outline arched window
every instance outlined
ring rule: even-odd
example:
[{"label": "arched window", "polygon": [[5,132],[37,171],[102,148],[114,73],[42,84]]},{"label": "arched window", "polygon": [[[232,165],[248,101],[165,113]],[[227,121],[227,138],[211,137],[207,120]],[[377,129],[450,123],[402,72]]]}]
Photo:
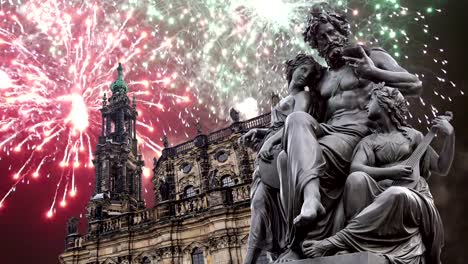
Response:
[{"label": "arched window", "polygon": [[144,257],[141,263],[144,264],[151,264],[151,260],[147,257]]},{"label": "arched window", "polygon": [[192,264],[204,264],[204,260],[203,251],[199,248],[198,247],[194,249],[192,253]]},{"label": "arched window", "polygon": [[230,176],[225,176],[221,179],[222,185],[222,187],[230,187],[234,185],[234,182]]},{"label": "arched window", "polygon": [[191,185],[190,185],[186,187],[184,192],[185,198],[189,198],[195,196],[195,194],[196,194],[193,186]]}]

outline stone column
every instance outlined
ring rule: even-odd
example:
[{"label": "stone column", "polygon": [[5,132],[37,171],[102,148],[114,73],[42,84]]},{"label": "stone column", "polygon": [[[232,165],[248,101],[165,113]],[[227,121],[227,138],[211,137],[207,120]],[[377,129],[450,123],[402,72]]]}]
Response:
[{"label": "stone column", "polygon": [[108,114],[105,118],[106,120],[106,133],[107,135],[105,136],[109,136],[111,132],[111,118]]},{"label": "stone column", "polygon": [[98,156],[96,159],[97,161],[95,165],[95,176],[96,174],[95,183],[95,194],[100,193],[101,193],[102,179],[102,164]]},{"label": "stone column", "polygon": [[101,192],[111,191],[110,190],[110,180],[109,178],[110,164],[109,160],[106,159],[102,161],[101,174],[102,172],[101,182],[103,182],[104,188],[101,187]]},{"label": "stone column", "polygon": [[101,132],[101,136],[104,136],[105,128],[105,127],[106,123],[105,125],[106,120],[104,116],[104,114],[102,114],[102,123]]}]

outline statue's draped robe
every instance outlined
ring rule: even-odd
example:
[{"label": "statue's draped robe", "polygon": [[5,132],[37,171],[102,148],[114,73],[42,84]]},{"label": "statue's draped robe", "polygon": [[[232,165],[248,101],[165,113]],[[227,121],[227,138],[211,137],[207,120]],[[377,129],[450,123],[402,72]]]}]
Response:
[{"label": "statue's draped robe", "polygon": [[[348,175],[354,149],[363,137],[367,136],[370,132],[366,104],[351,110],[343,108],[331,113],[325,113],[328,102],[323,98],[316,98],[320,101],[318,106],[311,110],[311,114],[298,112],[289,115],[285,125],[285,130],[282,141],[284,151],[278,156],[278,169],[280,173],[281,189],[281,199],[285,214],[287,225],[287,241],[292,247],[303,239],[306,232],[309,238],[319,240],[333,235],[344,227],[344,217],[342,199],[344,185]],[[318,222],[302,230],[296,230],[293,221],[300,213],[303,202],[303,193],[304,187],[310,180],[319,177],[321,205],[325,208],[326,213],[318,218]],[[338,93],[341,88],[340,81],[332,96]],[[387,52],[380,48],[370,48],[372,50]],[[371,81],[358,78],[358,83]]]},{"label": "statue's draped robe", "polygon": [[[443,232],[441,218],[435,206],[425,178],[429,177],[430,155],[434,155],[434,151],[430,147],[421,161],[421,176],[417,186],[413,189],[391,186],[376,181],[368,175],[362,172],[352,174],[347,181],[343,201],[343,207],[345,212],[350,208],[363,208],[349,222],[345,228],[329,239],[337,246],[344,246],[352,251],[367,251],[384,255],[394,264],[439,264],[441,249],[443,245]],[[383,166],[404,160],[409,157],[422,138],[421,133],[411,128],[405,128],[406,136],[401,133],[383,134],[373,134],[363,139],[356,149],[356,153],[364,153],[367,158],[367,165],[375,167]],[[359,200],[361,204],[354,204]]]},{"label": "statue's draped robe", "polygon": [[364,109],[336,111],[326,123],[319,123],[309,113],[297,112],[290,114],[286,123],[284,135],[282,140],[284,152],[280,154],[278,162],[281,184],[281,198],[285,213],[288,227],[287,239],[291,246],[304,238],[305,230],[295,230],[293,223],[294,218],[299,215],[302,207],[304,186],[313,179],[319,178],[321,202],[327,212],[319,218],[318,222],[312,227],[308,227],[309,237],[316,239],[322,239],[333,235],[343,227],[343,213],[340,204],[344,184],[349,173],[349,168],[354,149],[361,139],[369,133],[367,113]]},{"label": "statue's draped robe", "polygon": [[[279,144],[273,147],[274,160],[267,164],[258,157],[255,161],[255,166],[254,177],[251,189],[251,224],[249,236],[249,247],[255,247],[269,252],[280,253],[286,245],[285,243],[286,225],[284,217],[284,213],[281,207],[279,192],[279,187],[273,182],[279,182],[276,167],[276,159],[277,155],[281,150],[281,145]],[[265,142],[283,128],[286,118],[294,109],[294,97],[287,97],[274,107],[271,112],[271,124],[265,137],[256,148],[259,151]]]}]

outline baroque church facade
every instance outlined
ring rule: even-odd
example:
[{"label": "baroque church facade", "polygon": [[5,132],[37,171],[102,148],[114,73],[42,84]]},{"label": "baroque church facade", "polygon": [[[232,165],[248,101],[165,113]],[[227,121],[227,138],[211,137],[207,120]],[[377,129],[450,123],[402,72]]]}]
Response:
[{"label": "baroque church facade", "polygon": [[[104,94],[102,109],[102,127],[95,153],[95,186],[93,195],[87,205],[87,216],[88,227],[85,234],[78,234],[77,218],[70,219],[68,223],[65,250],[59,257],[60,263],[97,264],[120,263],[241,264],[246,251],[250,221],[250,188],[254,167],[253,162],[256,154],[250,149],[237,143],[238,138],[245,132],[252,128],[268,126],[270,121],[269,113],[241,123],[235,112],[231,113],[232,122],[230,126],[204,135],[198,125],[198,134],[193,140],[174,146],[170,146],[168,139],[164,136],[164,148],[159,159],[154,158],[153,176],[152,181],[154,189],[155,207],[146,208],[141,193],[143,159],[137,148],[136,129],[136,121],[137,115],[135,99],[131,100],[127,97],[128,87],[122,76],[122,68],[119,63],[118,78],[111,86],[112,95],[108,100]],[[258,263],[266,263],[266,256],[263,255]]]}]

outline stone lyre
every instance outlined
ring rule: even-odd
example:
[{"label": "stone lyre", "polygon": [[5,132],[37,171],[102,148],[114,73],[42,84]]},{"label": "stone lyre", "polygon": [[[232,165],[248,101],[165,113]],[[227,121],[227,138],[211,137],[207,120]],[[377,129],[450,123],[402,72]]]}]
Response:
[{"label": "stone lyre", "polygon": [[[432,127],[415,150],[408,159],[398,163],[398,164],[403,165],[410,166],[413,170],[413,172],[409,179],[402,179],[394,180],[391,185],[394,186],[401,186],[410,188],[414,188],[417,184],[419,180],[420,174],[420,160],[426,151],[435,136],[436,132],[436,128]],[[452,120],[453,116],[452,112],[446,112],[446,114],[438,117],[443,118],[448,121]],[[396,164],[392,164],[392,165],[398,165]]]}]

